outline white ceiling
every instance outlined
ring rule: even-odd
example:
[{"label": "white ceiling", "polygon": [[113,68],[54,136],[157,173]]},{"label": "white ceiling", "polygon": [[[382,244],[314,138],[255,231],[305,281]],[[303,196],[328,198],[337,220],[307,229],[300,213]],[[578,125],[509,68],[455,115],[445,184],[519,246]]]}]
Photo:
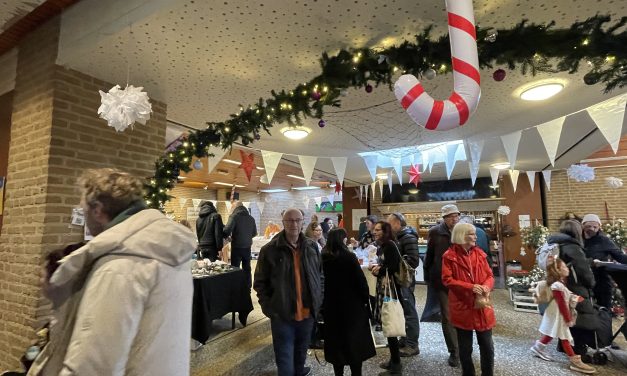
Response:
[{"label": "white ceiling", "polygon": [[[291,1],[269,0],[253,2],[241,0],[213,1],[189,0],[117,0],[113,1],[83,0],[64,13],[58,63],[110,82],[126,84],[128,60],[130,83],[145,87],[151,97],[165,101],[168,106],[168,119],[196,128],[202,128],[207,121],[224,121],[242,105],[254,104],[260,97],[267,98],[271,89],[289,89],[320,74],[318,59],[323,51],[333,53],[340,48],[384,46],[410,39],[426,25],[436,24],[434,36],[446,32],[446,18],[443,0],[412,1],[408,0],[299,0]],[[486,142],[480,176],[488,175],[488,164],[507,160],[499,136],[516,130],[529,128],[564,115],[573,113],[627,90],[617,90],[608,96],[602,94],[603,85],[587,86],[582,81],[584,70],[576,74],[541,74],[533,78],[510,70],[504,82],[494,82],[491,69],[482,71],[482,98],[477,112],[465,126],[448,132],[428,132],[412,122],[387,87],[378,87],[370,95],[361,90],[349,90],[340,109],[329,109],[324,116],[326,128],[317,128],[318,118],[305,121],[315,132],[300,142],[287,141],[278,131],[283,125],[275,124],[272,137],[263,134],[262,140],[254,144],[255,148],[294,154],[349,157],[347,179],[362,183],[369,183],[369,173],[356,153],[456,139],[483,138]],[[509,28],[525,18],[536,23],[555,21],[560,28],[596,14],[610,14],[615,20],[627,14],[627,2],[612,0],[559,0],[553,1],[479,0],[474,2],[476,22],[483,27]],[[534,170],[545,168],[549,163],[540,138],[535,130],[523,132],[516,168]],[[545,78],[560,78],[566,85],[565,90],[554,98],[540,103],[521,101],[513,92],[522,85]],[[558,156],[596,127],[585,112],[566,119]],[[587,156],[606,144],[601,133],[597,131],[557,161],[556,167],[564,167]],[[452,74],[427,81],[428,91],[435,97],[447,97],[452,89]],[[466,166],[457,165],[452,177],[469,177]],[[331,161],[321,160],[317,166],[320,170],[333,172]],[[445,176],[443,166],[435,165],[432,178]]]}]

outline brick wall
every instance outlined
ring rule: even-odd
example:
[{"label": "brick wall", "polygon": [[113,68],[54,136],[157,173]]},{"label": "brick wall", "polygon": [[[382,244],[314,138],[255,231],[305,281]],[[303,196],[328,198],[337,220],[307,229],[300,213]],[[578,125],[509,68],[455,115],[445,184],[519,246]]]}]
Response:
[{"label": "brick wall", "polygon": [[546,193],[547,214],[550,228],[555,231],[559,226],[560,218],[567,212],[572,212],[581,217],[588,213],[597,213],[604,222],[613,218],[627,218],[627,205],[626,194],[627,186],[616,189],[609,188],[604,179],[611,176],[621,178],[627,184],[627,166],[613,166],[611,167],[595,167],[595,178],[592,182],[584,183],[577,182],[568,178],[565,170],[556,171],[552,172],[551,190]]},{"label": "brick wall", "polygon": [[142,177],[151,176],[154,171],[154,160],[162,153],[165,140],[166,105],[152,100],[154,114],[146,126],[139,125],[122,133],[117,133],[98,117],[96,112],[100,102],[98,90],[108,90],[113,85],[55,65],[59,28],[59,18],[55,18],[27,36],[20,44],[13,106],[4,220],[0,240],[0,341],[0,369],[16,368],[22,353],[29,344],[39,317],[47,313],[46,301],[40,297],[39,271],[43,256],[50,250],[82,239],[82,228],[73,228],[69,225],[72,208],[79,204],[79,197],[75,179],[87,168],[106,167],[120,168]]}]

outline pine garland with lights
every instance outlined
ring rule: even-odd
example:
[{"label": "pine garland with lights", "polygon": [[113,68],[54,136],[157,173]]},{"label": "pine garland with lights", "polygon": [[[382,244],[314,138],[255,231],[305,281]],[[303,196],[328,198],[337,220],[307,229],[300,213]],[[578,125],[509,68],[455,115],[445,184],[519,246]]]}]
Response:
[{"label": "pine garland with lights", "polygon": [[[275,123],[286,123],[291,126],[301,124],[303,118],[313,117],[322,119],[325,106],[340,107],[340,98],[347,88],[364,88],[370,93],[373,86],[386,85],[392,90],[394,74],[400,71],[422,77],[428,71],[446,74],[451,72],[449,39],[447,34],[432,41],[430,25],[417,35],[414,42],[406,41],[399,45],[387,48],[342,50],[334,56],[323,53],[321,60],[321,74],[291,90],[271,91],[272,98],[258,100],[256,104],[245,107],[240,104],[240,111],[223,122],[207,122],[207,128],[191,133],[183,143],[157,160],[155,175],[148,181],[146,198],[147,206],[160,209],[170,197],[167,192],[176,184],[180,169],[189,173],[192,157],[202,158],[208,156],[208,147],[215,144],[227,149],[237,142],[247,145],[259,139],[261,130],[269,133]],[[553,29],[554,22],[547,24],[531,24],[524,20],[511,29],[498,30],[477,28],[479,63],[481,68],[491,68],[495,65],[505,65],[511,70],[519,68],[523,74],[535,75],[539,72],[563,72],[576,73],[581,67],[581,61],[586,62],[588,71],[583,80],[589,85],[604,83],[606,93],[627,85],[627,31],[616,32],[627,23],[627,16],[612,24],[609,15],[596,15],[584,21],[575,23],[569,28]]]}]

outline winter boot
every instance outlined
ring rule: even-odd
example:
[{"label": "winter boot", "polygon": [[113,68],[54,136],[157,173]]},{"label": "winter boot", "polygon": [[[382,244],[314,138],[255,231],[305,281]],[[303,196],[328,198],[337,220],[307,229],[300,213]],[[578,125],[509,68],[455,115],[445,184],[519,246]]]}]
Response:
[{"label": "winter boot", "polygon": [[534,345],[530,348],[531,352],[536,356],[542,359],[547,361],[551,361],[553,360],[551,356],[548,353],[546,349],[547,345],[540,342],[541,341],[536,341]]},{"label": "winter boot", "polygon": [[399,363],[395,363],[389,362],[389,367],[385,372],[379,373],[379,376],[400,375],[402,375],[402,366],[400,362]]},{"label": "winter boot", "polygon": [[586,374],[592,374],[596,373],[596,369],[586,364],[581,361],[581,356],[579,355],[574,355],[576,356],[569,357],[570,361],[570,369],[579,372]]}]

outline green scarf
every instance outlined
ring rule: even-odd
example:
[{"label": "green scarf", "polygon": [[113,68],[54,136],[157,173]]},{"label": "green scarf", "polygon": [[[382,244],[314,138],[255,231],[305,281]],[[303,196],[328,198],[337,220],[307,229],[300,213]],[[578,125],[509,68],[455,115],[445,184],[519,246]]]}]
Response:
[{"label": "green scarf", "polygon": [[119,214],[110,222],[105,226],[105,230],[109,229],[114,226],[121,223],[135,214],[147,208],[143,200],[138,200],[133,202],[132,202],[130,206]]}]

